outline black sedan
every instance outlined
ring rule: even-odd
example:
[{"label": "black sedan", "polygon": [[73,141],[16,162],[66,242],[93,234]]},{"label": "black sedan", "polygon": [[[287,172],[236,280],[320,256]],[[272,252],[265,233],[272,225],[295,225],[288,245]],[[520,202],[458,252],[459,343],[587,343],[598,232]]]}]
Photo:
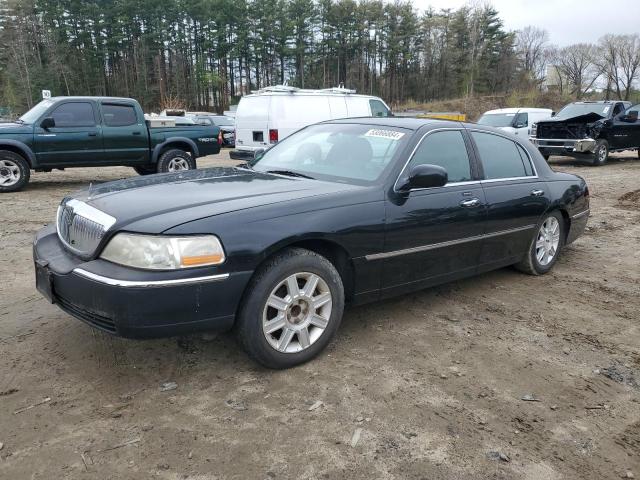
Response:
[{"label": "black sedan", "polygon": [[66,312],[99,329],[125,337],[152,337],[215,329],[234,329],[247,352],[261,364],[275,368],[289,367],[311,359],[327,345],[339,327],[345,305],[368,302],[511,265],[531,275],[545,274],[554,266],[563,247],[584,232],[589,212],[589,191],[583,178],[551,170],[533,144],[488,127],[435,120],[382,118],[337,120],[307,127],[279,143],[249,165],[235,168],[218,168],[130,179],[93,186],[61,201],[56,224],[40,230],[34,241],[37,289]]}]

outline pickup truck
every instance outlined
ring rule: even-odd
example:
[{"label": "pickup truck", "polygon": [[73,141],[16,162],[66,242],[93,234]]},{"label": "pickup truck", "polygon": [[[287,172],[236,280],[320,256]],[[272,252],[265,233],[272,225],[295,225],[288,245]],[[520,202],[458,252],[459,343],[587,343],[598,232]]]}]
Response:
[{"label": "pickup truck", "polygon": [[640,151],[640,120],[638,116],[640,105],[632,106],[631,102],[617,101],[587,101],[571,103],[565,106],[552,118],[539,122],[532,126],[530,139],[546,159],[553,155],[571,156],[590,160],[596,166],[605,164],[610,152],[618,152],[628,150]]},{"label": "pickup truck", "polygon": [[55,168],[113,166],[132,166],[138,174],[144,175],[152,173],[196,169],[196,158],[220,152],[222,135],[219,127],[198,125],[151,127],[137,101],[126,98],[104,97],[55,97],[42,101],[14,122],[0,123],[0,193],[20,190],[28,183],[31,170],[48,172]]}]

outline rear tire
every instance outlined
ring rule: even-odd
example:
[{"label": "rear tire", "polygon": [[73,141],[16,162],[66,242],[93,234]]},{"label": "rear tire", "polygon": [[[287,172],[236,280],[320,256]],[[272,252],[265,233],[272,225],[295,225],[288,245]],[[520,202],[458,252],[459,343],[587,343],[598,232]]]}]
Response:
[{"label": "rear tire", "polygon": [[601,139],[596,142],[596,146],[594,150],[593,159],[593,166],[599,166],[604,165],[607,161],[609,154],[609,146],[606,140]]},{"label": "rear tire", "polygon": [[14,152],[6,150],[0,150],[0,193],[6,193],[20,190],[29,182],[30,176],[30,167],[26,159],[20,155]]},{"label": "rear tire", "polygon": [[135,166],[134,169],[139,175],[148,175],[157,173],[157,168],[154,166]]},{"label": "rear tire", "polygon": [[550,271],[556,262],[564,245],[566,235],[565,232],[566,229],[563,216],[560,212],[555,211],[545,215],[541,222],[537,226],[526,255],[521,262],[515,265],[518,270],[531,275],[540,275],[545,274]]},{"label": "rear tire", "polygon": [[291,248],[276,255],[259,268],[249,284],[240,306],[235,328],[237,339],[249,356],[265,367],[276,369],[289,368],[311,360],[325,348],[337,331],[342,318],[344,306],[344,290],[342,280],[334,265],[324,257],[314,252],[300,248]]},{"label": "rear tire", "polygon": [[163,153],[158,160],[157,171],[158,173],[177,172],[196,169],[196,162],[189,153],[179,149],[170,149]]}]

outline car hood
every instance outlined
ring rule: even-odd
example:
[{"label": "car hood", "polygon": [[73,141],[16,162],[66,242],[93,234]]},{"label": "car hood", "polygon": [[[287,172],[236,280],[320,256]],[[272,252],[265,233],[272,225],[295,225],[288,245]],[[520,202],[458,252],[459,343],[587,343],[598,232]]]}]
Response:
[{"label": "car hood", "polygon": [[538,124],[543,123],[592,123],[606,118],[596,113],[590,112],[588,114],[565,118],[555,117],[538,122]]},{"label": "car hood", "polygon": [[0,135],[3,134],[28,133],[31,133],[32,129],[30,125],[13,122],[8,122],[6,123],[0,123]]},{"label": "car hood", "polygon": [[359,188],[349,185],[268,174],[237,168],[210,168],[177,173],[160,174],[100,184],[77,193],[72,196],[114,217],[117,221],[112,229],[149,233],[159,233],[183,223],[211,216],[282,202],[314,196],[323,195]]}]

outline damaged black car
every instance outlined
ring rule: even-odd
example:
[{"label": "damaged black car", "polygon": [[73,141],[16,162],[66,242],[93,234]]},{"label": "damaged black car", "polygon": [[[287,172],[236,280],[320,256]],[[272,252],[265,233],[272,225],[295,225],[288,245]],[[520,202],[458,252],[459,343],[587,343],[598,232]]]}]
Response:
[{"label": "damaged black car", "polygon": [[640,151],[640,121],[638,117],[639,105],[632,106],[631,102],[617,101],[586,101],[572,103],[565,106],[551,119],[539,122],[532,126],[530,140],[535,144],[546,160],[553,155],[569,156],[588,160],[594,165],[598,166],[606,163],[610,152],[619,152],[627,150]]}]

